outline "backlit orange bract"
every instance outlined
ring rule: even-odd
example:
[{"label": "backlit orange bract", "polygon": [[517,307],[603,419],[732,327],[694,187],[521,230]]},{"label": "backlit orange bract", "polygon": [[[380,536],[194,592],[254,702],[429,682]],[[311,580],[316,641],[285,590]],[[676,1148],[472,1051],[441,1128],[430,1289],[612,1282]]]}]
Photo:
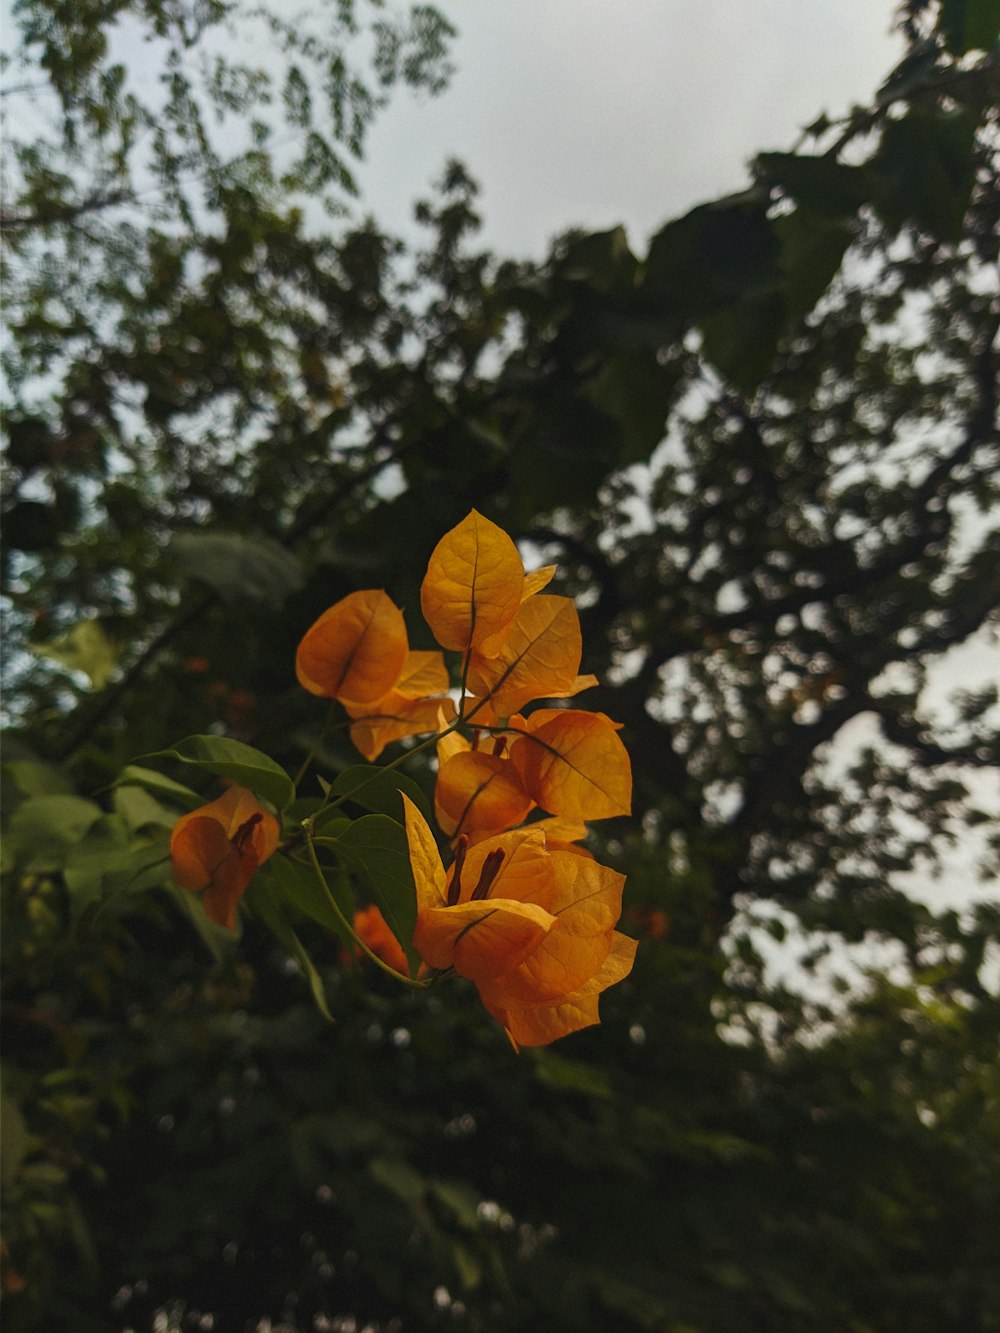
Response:
[{"label": "backlit orange bract", "polygon": [[446,874],[432,834],[420,812],[404,797],[406,828],[419,905],[413,943],[427,964],[440,970],[449,968],[475,982],[486,1009],[504,1026],[515,1045],[540,1045],[599,1021],[598,998],[603,990],[630,972],[636,943],[614,929],[621,910],[622,875],[570,850],[549,850],[544,831],[530,826],[503,833],[468,847],[461,843],[454,864]]},{"label": "backlit orange bract", "polygon": [[442,830],[450,836],[465,834],[474,840],[482,833],[495,833],[511,828],[524,820],[534,803],[525,791],[515,768],[506,758],[470,750],[455,755],[440,764],[435,791],[435,817]]},{"label": "backlit orange bract", "polygon": [[476,696],[488,699],[496,715],[506,717],[517,712],[534,699],[562,697],[572,690],[577,678],[582,649],[579,619],[575,606],[569,598],[549,595],[536,595],[525,599],[501,635],[494,635],[489,643],[497,650],[492,658],[477,653],[473,655],[468,684]]},{"label": "backlit orange bract", "polygon": [[520,607],[524,588],[524,569],[515,544],[503,530],[473,509],[465,519],[442,538],[432,553],[421,589],[421,605],[424,617],[441,647],[464,652],[478,647],[512,620]]},{"label": "backlit orange bract", "polygon": [[349,594],[324,612],[303,636],[296,655],[296,671],[299,682],[311,693],[359,705],[372,704],[393,688],[407,661],[408,641],[402,614],[382,590],[365,590]]},{"label": "backlit orange bract", "polygon": [[571,709],[540,709],[526,718],[514,717],[508,723],[513,734],[509,754],[527,793],[544,811],[571,820],[601,819],[630,813],[632,788],[630,759],[617,734],[621,726],[603,714]]},{"label": "backlit orange bract", "polygon": [[390,967],[404,975],[409,975],[409,965],[403,950],[387,923],[380,909],[373,904],[357,910],[354,914],[353,925],[355,933],[374,954]]},{"label": "backlit orange bract", "polygon": [[235,926],[237,904],[257,869],[274,853],[281,835],[277,818],[261,807],[250,790],[234,785],[216,800],[181,817],[172,830],[170,848],[174,877],[180,888],[202,893],[202,905],[212,921],[231,929]]},{"label": "backlit orange bract", "polygon": [[401,672],[389,690],[377,700],[367,704],[344,701],[348,714],[356,720],[350,731],[351,740],[359,751],[370,761],[374,760],[389,742],[447,725],[454,720],[455,708],[453,701],[445,696],[449,686],[448,672],[440,651],[410,651],[407,655]]}]

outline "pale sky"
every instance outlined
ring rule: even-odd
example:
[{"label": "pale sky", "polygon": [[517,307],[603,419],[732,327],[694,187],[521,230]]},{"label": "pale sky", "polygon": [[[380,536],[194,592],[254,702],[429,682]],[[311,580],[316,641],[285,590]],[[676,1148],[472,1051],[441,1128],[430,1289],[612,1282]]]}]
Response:
[{"label": "pale sky", "polygon": [[855,103],[866,104],[902,53],[902,41],[891,30],[895,4],[888,0],[620,0],[614,7],[605,0],[439,0],[438,6],[460,31],[453,47],[456,71],[449,89],[436,100],[398,92],[373,129],[359,177],[363,203],[388,231],[408,230],[412,201],[425,192],[450,155],[461,159],[480,183],[485,242],[507,257],[541,257],[551,237],[575,225],[597,231],[623,222],[638,250],[667,218],[746,185],[746,161],[758,150],[787,148],[820,113],[841,116]]}]

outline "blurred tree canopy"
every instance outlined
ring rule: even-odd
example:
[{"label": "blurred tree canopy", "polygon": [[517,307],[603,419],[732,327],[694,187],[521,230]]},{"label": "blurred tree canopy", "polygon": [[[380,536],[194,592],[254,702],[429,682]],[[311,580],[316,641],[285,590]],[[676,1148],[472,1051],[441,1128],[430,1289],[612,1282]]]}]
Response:
[{"label": "blurred tree canopy", "polygon": [[[438,91],[448,79],[450,27],[427,5],[394,17],[373,0],[325,4],[310,24],[227,0],[17,0],[18,51],[8,59],[9,130],[5,147],[7,454],[3,507],[6,644],[3,1286],[10,1329],[38,1329],[255,1328],[264,1317],[291,1329],[658,1330],[674,1333],[999,1330],[997,904],[935,912],[905,891],[908,876],[931,880],[958,846],[995,880],[1000,846],[988,782],[1000,761],[996,690],[951,681],[952,649],[994,641],[998,607],[997,0],[908,0],[899,16],[908,51],[866,108],[808,126],[794,150],[757,156],[748,188],[668,222],[639,257],[620,231],[566,234],[539,265],[501,260],[476,248],[475,185],[456,163],[417,211],[427,242],[415,252],[344,211],[366,127],[396,84]],[[475,1005],[397,993],[303,921],[332,1025],[319,1014],[295,962],[251,919],[234,949],[210,934],[162,879],[172,793],[115,784],[125,764],[200,731],[251,742],[294,773],[323,725],[324,706],[295,685],[294,644],[319,612],[348,591],[377,584],[411,607],[433,543],[474,504],[547,560],[579,604],[598,707],[623,722],[636,776],[635,818],[605,823],[599,851],[629,875],[627,928],[642,939],[635,973],[606,1002],[603,1026],[515,1058]],[[765,965],[771,936],[806,969],[801,987]],[[335,732],[319,756],[328,778],[357,759]],[[837,979],[854,947],[868,981],[850,993]]]}]

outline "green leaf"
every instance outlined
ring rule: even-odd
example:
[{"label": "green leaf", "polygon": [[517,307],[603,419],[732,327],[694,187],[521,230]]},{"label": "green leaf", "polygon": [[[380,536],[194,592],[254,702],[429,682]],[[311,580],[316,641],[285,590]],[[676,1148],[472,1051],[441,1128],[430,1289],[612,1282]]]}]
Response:
[{"label": "green leaf", "polygon": [[[312,866],[279,854],[273,857],[261,871],[270,878],[276,899],[280,902],[286,901],[325,929],[339,937],[346,946],[352,949],[356,947],[354,939],[335,910],[319,882]],[[349,880],[340,867],[325,868],[325,876],[330,892],[347,921],[352,921],[355,903]]]},{"label": "green leaf", "polygon": [[127,766],[113,785],[116,789],[134,785],[156,794],[168,797],[173,803],[181,805],[186,811],[193,809],[204,803],[202,797],[190,788],[150,769],[134,764]]},{"label": "green leaf", "polygon": [[942,240],[956,242],[962,237],[964,219],[975,178],[973,151],[977,119],[966,110],[928,112],[914,111],[900,120],[889,120],[884,128],[882,143],[874,164],[877,174],[875,202],[879,212],[888,225],[899,227],[913,221]]},{"label": "green leaf", "polygon": [[295,793],[291,780],[285,771],[264,753],[233,739],[209,735],[194,735],[180,742],[173,748],[157,752],[144,758],[173,757],[201,769],[229,779],[252,790],[282,810],[293,800]]},{"label": "green leaf", "polygon": [[197,894],[181,889],[170,878],[170,882],[165,885],[170,896],[181,912],[190,922],[210,953],[217,962],[224,962],[233,957],[242,932],[239,915],[235,929],[231,931],[209,918],[203,908]]},{"label": "green leaf", "polygon": [[150,825],[171,828],[178,818],[176,809],[169,809],[143,789],[136,786],[120,786],[115,789],[112,799],[115,812],[123,817],[130,829],[137,830]]},{"label": "green leaf", "polygon": [[643,284],[645,291],[683,319],[696,320],[772,285],[777,275],[778,244],[767,215],[767,198],[763,191],[751,191],[696,208],[678,220],[668,223],[651,241]]},{"label": "green leaf", "polygon": [[369,1171],[373,1179],[413,1210],[422,1203],[426,1193],[427,1182],[423,1176],[407,1163],[398,1158],[376,1157],[369,1162]]},{"label": "green leaf", "polygon": [[88,619],[79,622],[61,637],[45,645],[34,645],[31,650],[39,656],[55,660],[68,670],[82,672],[87,675],[94,689],[102,689],[118,667],[119,654],[107,638],[98,621]]},{"label": "green leaf", "polygon": [[336,797],[347,797],[355,804],[373,813],[383,814],[402,822],[404,815],[400,792],[405,793],[427,819],[431,818],[429,803],[423,789],[411,778],[395,769],[389,770],[376,766],[356,765],[343,770],[332,783],[330,790]]},{"label": "green leaf", "polygon": [[786,330],[787,322],[786,304],[782,292],[776,289],[758,297],[735,303],[700,321],[705,355],[733,385],[749,395],[771,371],[779,340]]},{"label": "green leaf", "polygon": [[335,853],[343,858],[351,869],[357,871],[405,952],[414,972],[419,963],[412,941],[416,918],[416,894],[404,828],[394,820],[382,814],[371,814],[354,821],[336,838]]},{"label": "green leaf", "polygon": [[560,279],[585,284],[596,291],[606,294],[619,290],[626,290],[633,284],[638,268],[638,261],[629,248],[625,229],[619,226],[607,231],[574,236],[563,243],[565,248],[558,261],[557,274]]},{"label": "green leaf", "polygon": [[844,164],[826,156],[809,156],[796,153],[772,152],[759,154],[754,163],[761,179],[816,213],[831,216],[853,215],[869,196],[870,183],[865,167]]},{"label": "green leaf", "polygon": [[[18,795],[22,798],[61,794],[72,794],[72,787],[65,777],[53,766],[34,759],[13,759],[3,764],[3,776],[17,788]],[[10,798],[5,791],[5,800]]]},{"label": "green leaf", "polygon": [[791,332],[795,323],[813,310],[839,270],[845,252],[852,239],[852,229],[846,220],[815,213],[804,205],[774,220],[774,228],[781,244],[781,269],[783,274],[786,305],[786,332]]},{"label": "green leaf", "polygon": [[[99,901],[104,904],[155,888],[174,888],[167,836],[162,826],[150,836],[135,833],[126,817],[118,813],[104,816],[89,829],[81,841],[69,850],[63,873],[70,900],[71,917],[76,920],[91,902]],[[185,893],[185,907],[197,904],[192,894]]]},{"label": "green leaf", "polygon": [[661,365],[654,354],[632,350],[620,350],[607,358],[598,373],[587,383],[584,393],[594,406],[618,423],[622,439],[619,458],[626,463],[646,460],[664,437],[666,418],[678,386],[678,373]]},{"label": "green leaf", "polygon": [[93,802],[77,796],[55,795],[30,798],[13,813],[4,843],[4,863],[7,868],[19,863],[27,873],[41,873],[60,869],[65,862],[68,849],[81,840],[90,828],[103,814],[101,808]]},{"label": "green leaf", "polygon": [[604,1072],[579,1061],[574,1061],[548,1050],[541,1050],[536,1053],[535,1064],[536,1076],[541,1083],[564,1092],[584,1095],[602,1100],[612,1097],[612,1089]]},{"label": "green leaf", "polygon": [[259,873],[250,883],[243,900],[255,918],[268,929],[275,938],[297,962],[309,986],[315,1002],[320,1012],[328,1021],[333,1022],[328,1006],[323,982],[310,956],[287,921],[274,897],[269,877]]},{"label": "green leaf", "polygon": [[191,532],[176,534],[171,545],[175,562],[182,573],[208,584],[228,605],[259,604],[279,607],[290,594],[299,590],[304,585],[304,572],[296,557],[269,537],[257,536],[252,539],[235,534],[212,532]]},{"label": "green leaf", "polygon": [[1000,39],[1000,0],[943,0],[938,22],[950,50],[958,56],[977,49],[989,51],[995,47]]},{"label": "green leaf", "polygon": [[129,828],[122,815],[105,815],[91,826],[79,843],[72,847],[67,856],[64,869],[64,879],[70,895],[72,917],[76,919],[91,901],[103,897],[105,875],[113,868],[128,844]]}]

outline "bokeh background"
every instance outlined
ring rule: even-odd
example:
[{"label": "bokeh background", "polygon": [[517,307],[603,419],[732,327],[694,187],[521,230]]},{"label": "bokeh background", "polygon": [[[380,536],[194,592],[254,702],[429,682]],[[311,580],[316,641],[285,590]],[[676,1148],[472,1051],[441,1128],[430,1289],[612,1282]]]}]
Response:
[{"label": "bokeh background", "polygon": [[[18,0],[5,11],[5,590],[3,1296],[10,1330],[658,1330],[664,1333],[966,1333],[999,1328],[997,708],[997,0],[674,6],[631,0],[614,13],[588,0],[404,8],[347,0],[298,11],[231,0]],[[634,816],[593,826],[590,846],[629,877],[623,928],[641,940],[634,975],[603,998],[601,1026],[516,1057],[469,987],[403,994],[308,919],[294,921],[314,976],[248,911],[235,941],[212,931],[163,868],[172,793],[119,782],[131,762],[191,781],[158,753],[192,732],[235,737],[297,771],[327,713],[294,682],[294,645],[323,608],[355,588],[382,587],[405,609],[418,648],[419,581],[434,543],[474,505],[507,529],[581,609],[585,662],[603,684],[583,701],[622,721],[636,779]],[[358,758],[338,732],[320,747],[318,771],[329,779]],[[430,792],[434,768],[418,754],[406,770]]]}]

